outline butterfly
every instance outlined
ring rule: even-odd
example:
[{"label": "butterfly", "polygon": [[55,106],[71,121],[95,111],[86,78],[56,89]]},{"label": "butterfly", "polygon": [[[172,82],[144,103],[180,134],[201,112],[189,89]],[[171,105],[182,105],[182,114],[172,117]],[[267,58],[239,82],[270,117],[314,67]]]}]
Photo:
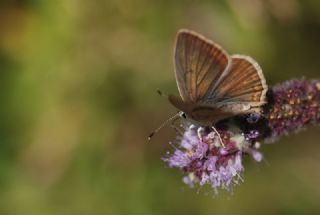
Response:
[{"label": "butterfly", "polygon": [[[219,45],[199,34],[193,31],[183,29],[178,31],[176,41],[174,53],[175,75],[180,97],[173,95],[168,95],[168,101],[180,111],[178,115],[188,119],[199,126],[211,126],[216,132],[222,142],[218,132],[214,129],[214,124],[221,120],[238,115],[252,113],[260,113],[262,105],[266,103],[266,94],[268,89],[265,78],[260,67],[256,61],[249,56],[239,55],[230,55]],[[149,139],[168,122],[176,118],[177,114],[169,119],[150,135]]]},{"label": "butterfly", "polygon": [[262,105],[266,103],[266,93],[268,89],[262,70],[256,61],[249,56],[239,55],[230,55],[220,46],[212,41],[197,33],[192,31],[183,29],[179,31],[178,30],[174,54],[175,70],[175,75],[180,97],[169,94],[168,98],[171,104],[183,112],[185,116],[200,125],[212,125],[221,120],[241,114],[254,113],[259,113]]}]

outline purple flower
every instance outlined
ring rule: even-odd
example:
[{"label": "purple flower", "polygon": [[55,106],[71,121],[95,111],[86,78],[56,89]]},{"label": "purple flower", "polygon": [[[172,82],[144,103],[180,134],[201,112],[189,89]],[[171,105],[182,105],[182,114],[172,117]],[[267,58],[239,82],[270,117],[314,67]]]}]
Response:
[{"label": "purple flower", "polygon": [[189,165],[191,161],[191,158],[189,158],[188,154],[182,151],[177,149],[174,153],[173,155],[168,158],[162,159],[167,162],[169,162],[168,163],[170,167],[174,167],[183,168]]},{"label": "purple flower", "polygon": [[193,148],[192,158],[193,160],[197,159],[201,160],[202,159],[205,157],[208,150],[208,144],[202,141],[198,141],[197,145]]},{"label": "purple flower", "polygon": [[188,130],[186,130],[183,136],[183,138],[180,144],[181,144],[182,147],[186,149],[192,149],[192,148],[197,146],[198,142],[198,139],[196,135],[197,135],[195,131],[192,129]]},{"label": "purple flower", "polygon": [[[202,186],[209,184],[216,193],[220,187],[221,188],[229,191],[242,180],[241,175],[244,169],[242,162],[242,157],[244,153],[253,152],[251,145],[243,135],[234,133],[230,131],[220,131],[222,135],[225,147],[223,147],[219,144],[219,140],[213,131],[205,133],[201,136],[199,136],[197,131],[198,127],[191,125],[185,131],[183,138],[177,147],[174,154],[169,156],[164,159],[169,165],[171,167],[177,167],[183,170],[186,175],[183,179],[184,182],[192,187],[198,184]],[[189,147],[185,147],[186,143],[192,143],[187,145]],[[255,153],[247,153],[253,155]],[[262,160],[254,158],[256,160]]]},{"label": "purple flower", "polygon": [[220,188],[230,191],[243,180],[242,176],[244,171],[244,168],[242,163],[243,157],[249,155],[255,162],[261,162],[263,158],[262,154],[259,150],[262,142],[295,132],[310,124],[319,124],[320,120],[320,81],[314,80],[309,81],[303,80],[293,80],[276,86],[269,90],[268,95],[268,102],[263,108],[263,114],[259,115],[255,114],[251,114],[235,117],[231,120],[227,120],[216,124],[217,129],[222,139],[224,147],[221,145],[219,139],[214,131],[209,127],[203,128],[190,124],[184,125],[185,130],[173,153],[168,155],[163,159],[170,167],[181,169],[184,173],[183,182],[192,187],[210,185],[216,194]]},{"label": "purple flower", "polygon": [[262,152],[261,154],[260,152],[256,150],[252,150],[251,152],[251,156],[254,157],[252,158],[258,162],[261,162],[263,158]]},{"label": "purple flower", "polygon": [[258,138],[260,134],[258,130],[250,130],[249,133],[245,134],[245,135],[246,140],[250,141],[248,140],[253,140]]},{"label": "purple flower", "polygon": [[268,125],[271,131],[270,137],[273,138],[288,134],[292,132],[297,131],[309,124],[318,124],[320,121],[320,81],[314,80],[309,81],[305,80],[292,80],[280,85],[273,87],[270,94],[270,102],[266,109],[266,117],[268,121]]}]

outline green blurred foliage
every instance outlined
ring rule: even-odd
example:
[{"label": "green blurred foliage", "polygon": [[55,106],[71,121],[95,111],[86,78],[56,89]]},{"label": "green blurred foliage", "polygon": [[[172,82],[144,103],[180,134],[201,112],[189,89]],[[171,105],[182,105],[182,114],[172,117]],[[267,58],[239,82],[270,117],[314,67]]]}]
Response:
[{"label": "green blurred foliage", "polygon": [[264,0],[186,1],[109,0],[77,1],[1,0],[0,5],[0,142],[0,214],[12,215],[59,214],[140,214],[320,214],[320,189],[318,185],[320,178],[320,152],[318,128],[311,128],[304,132],[284,138],[275,144],[263,145],[266,162],[258,165],[248,159],[246,163],[245,182],[234,190],[234,194],[221,193],[217,198],[208,189],[192,190],[183,185],[179,171],[168,169],[160,159],[170,147],[167,143],[175,138],[172,129],[166,128],[153,139],[152,144],[146,142],[147,135],[164,120],[175,111],[166,100],[156,95],[156,88],[172,93],[177,93],[173,72],[172,53],[175,34],[179,28],[191,28],[220,43],[231,53],[243,53],[254,57],[261,65],[270,85],[292,78],[319,78],[320,1],[314,0]]}]

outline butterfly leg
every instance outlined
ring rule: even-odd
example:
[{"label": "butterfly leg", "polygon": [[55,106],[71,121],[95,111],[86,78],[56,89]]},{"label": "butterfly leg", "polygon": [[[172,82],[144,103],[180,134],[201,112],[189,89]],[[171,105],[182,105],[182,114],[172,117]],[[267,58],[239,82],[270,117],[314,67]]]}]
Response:
[{"label": "butterfly leg", "polygon": [[178,120],[178,118],[173,120],[172,121],[170,126],[181,136],[183,136],[183,132],[181,128],[183,128],[183,127],[180,123],[180,126],[176,125],[176,121]]},{"label": "butterfly leg", "polygon": [[225,147],[225,146],[219,133],[213,125],[212,128],[217,135],[221,144],[224,149]]},{"label": "butterfly leg", "polygon": [[200,140],[200,141],[204,140],[202,139],[204,132],[204,128],[203,127],[199,127],[197,130],[197,133],[198,137]]}]

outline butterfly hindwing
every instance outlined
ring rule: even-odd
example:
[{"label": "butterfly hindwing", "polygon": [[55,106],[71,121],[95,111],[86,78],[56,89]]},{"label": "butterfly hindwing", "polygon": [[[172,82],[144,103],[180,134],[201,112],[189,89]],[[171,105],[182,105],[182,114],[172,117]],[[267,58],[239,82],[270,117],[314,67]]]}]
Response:
[{"label": "butterfly hindwing", "polygon": [[229,105],[236,104],[244,104],[249,105],[252,107],[257,107],[265,104],[266,97],[267,87],[262,71],[260,67],[251,57],[239,55],[234,55],[231,59],[231,64],[230,69],[227,73],[225,77],[219,84],[211,96],[208,102],[211,100],[222,105],[222,107],[224,103]]}]

